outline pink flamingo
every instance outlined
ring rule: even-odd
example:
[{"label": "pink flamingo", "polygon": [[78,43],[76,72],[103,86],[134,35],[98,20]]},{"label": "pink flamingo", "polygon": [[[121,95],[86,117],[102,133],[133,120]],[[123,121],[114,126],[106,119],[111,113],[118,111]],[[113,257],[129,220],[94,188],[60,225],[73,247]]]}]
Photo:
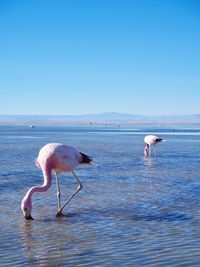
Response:
[{"label": "pink flamingo", "polygon": [[[83,153],[79,152],[74,148],[64,144],[54,143],[49,143],[42,147],[36,160],[36,166],[40,167],[42,171],[44,179],[43,185],[39,186],[35,186],[30,188],[23,199],[21,204],[21,208],[24,216],[27,220],[33,220],[31,213],[32,207],[32,203],[31,199],[34,192],[46,192],[50,188],[52,180],[52,171],[54,171],[56,178],[57,189],[58,207],[56,216],[63,216],[62,212],[64,208],[70,201],[82,188],[82,184],[76,175],[74,170],[79,164],[83,164],[92,165],[92,159],[87,155]],[[61,196],[58,174],[62,172],[72,172],[78,183],[78,188],[74,192],[67,200],[61,208],[60,198]]]},{"label": "pink flamingo", "polygon": [[147,135],[146,137],[145,135],[144,141],[145,145],[144,150],[144,155],[148,157],[149,155],[150,157],[151,151],[151,145],[154,145],[154,153],[156,156],[156,144],[162,141],[163,142],[165,141],[161,138],[157,136],[153,135]]}]

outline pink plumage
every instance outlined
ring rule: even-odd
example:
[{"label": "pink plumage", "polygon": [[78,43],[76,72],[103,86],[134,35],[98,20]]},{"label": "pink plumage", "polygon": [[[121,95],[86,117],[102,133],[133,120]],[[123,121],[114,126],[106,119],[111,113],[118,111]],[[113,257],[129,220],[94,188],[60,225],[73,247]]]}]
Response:
[{"label": "pink plumage", "polygon": [[[32,198],[33,193],[38,192],[46,192],[51,185],[52,179],[52,172],[54,171],[56,178],[57,189],[58,205],[57,216],[62,215],[62,211],[69,202],[82,188],[82,184],[76,175],[74,170],[79,164],[83,164],[92,165],[92,159],[87,155],[83,153],[78,151],[73,147],[58,143],[50,143],[42,147],[40,151],[36,160],[36,166],[40,167],[43,173],[44,181],[43,185],[39,186],[35,186],[29,189],[22,201],[21,206],[22,211],[26,219],[30,220],[33,219],[31,215],[32,205],[31,196]],[[62,172],[72,172],[78,183],[78,187],[75,191],[64,204],[61,208],[60,201],[60,189],[58,175]]]},{"label": "pink plumage", "polygon": [[154,148],[154,152],[156,156],[156,144],[162,141],[164,141],[163,139],[155,135],[147,135],[146,137],[145,135],[144,142],[145,145],[144,150],[144,155],[146,156],[150,156],[151,152],[151,147],[153,144]]}]

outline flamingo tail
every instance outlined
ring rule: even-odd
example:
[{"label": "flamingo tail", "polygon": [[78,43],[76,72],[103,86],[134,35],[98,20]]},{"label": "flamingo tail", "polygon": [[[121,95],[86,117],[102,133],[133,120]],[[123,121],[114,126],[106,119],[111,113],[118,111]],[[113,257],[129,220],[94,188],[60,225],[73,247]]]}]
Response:
[{"label": "flamingo tail", "polygon": [[92,162],[92,158],[89,156],[81,152],[80,153],[82,157],[82,159],[80,163],[81,164],[91,164]]}]

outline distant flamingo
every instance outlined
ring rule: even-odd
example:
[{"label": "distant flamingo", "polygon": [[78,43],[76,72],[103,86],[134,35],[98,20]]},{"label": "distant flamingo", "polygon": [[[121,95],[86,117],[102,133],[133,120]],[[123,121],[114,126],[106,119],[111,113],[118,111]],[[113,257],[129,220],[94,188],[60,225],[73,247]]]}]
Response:
[{"label": "distant flamingo", "polygon": [[150,156],[151,152],[151,145],[154,145],[154,153],[156,156],[156,144],[162,141],[164,141],[163,139],[157,136],[153,135],[147,135],[146,137],[145,135],[144,142],[145,143],[144,154],[146,156]]},{"label": "distant flamingo", "polygon": [[[82,184],[76,175],[74,170],[79,164],[83,164],[92,165],[92,159],[87,155],[83,153],[79,152],[74,148],[64,144],[54,143],[50,143],[42,147],[37,158],[36,162],[36,166],[40,167],[43,173],[44,181],[43,185],[39,186],[35,186],[30,188],[23,199],[21,204],[21,208],[25,218],[28,220],[33,220],[31,213],[32,207],[32,203],[31,199],[34,192],[46,192],[50,188],[52,180],[52,171],[55,172],[57,188],[58,207],[57,212],[57,216],[62,216],[62,212],[64,208],[70,201],[82,188]],[[60,199],[61,194],[60,192],[60,188],[58,176],[62,172],[72,172],[78,183],[78,188],[74,192],[67,200],[61,208]]]}]

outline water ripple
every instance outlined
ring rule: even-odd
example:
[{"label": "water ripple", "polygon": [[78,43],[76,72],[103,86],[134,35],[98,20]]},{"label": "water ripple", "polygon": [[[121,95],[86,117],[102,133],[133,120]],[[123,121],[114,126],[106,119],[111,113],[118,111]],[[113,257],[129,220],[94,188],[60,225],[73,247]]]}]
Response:
[{"label": "water ripple", "polygon": [[[200,175],[199,171],[200,155],[196,145],[200,138],[187,132],[188,136],[179,134],[164,136],[167,145],[163,144],[158,147],[158,156],[147,159],[143,157],[143,135],[149,129],[137,129],[138,132],[122,131],[118,134],[111,129],[95,129],[95,134],[89,134],[93,129],[71,129],[66,127],[38,129],[31,132],[31,136],[43,138],[32,138],[30,143],[27,138],[20,138],[14,139],[9,136],[29,136],[28,129],[8,128],[4,134],[8,136],[1,144],[0,201],[1,224],[0,265],[5,267],[16,266],[65,266],[69,267],[92,266],[121,266],[125,267],[140,266],[164,267],[183,266],[199,266],[200,256]],[[40,147],[45,143],[53,140],[60,142],[66,142],[87,152],[93,156],[97,166],[92,168],[77,168],[76,172],[83,184],[83,189],[70,203],[64,210],[65,217],[55,218],[57,203],[55,178],[52,185],[48,192],[34,194],[32,215],[35,221],[24,221],[20,207],[21,200],[31,186],[43,184],[42,172],[34,166],[34,161]],[[71,174],[61,175],[62,202],[76,189],[76,182]],[[165,134],[166,129],[162,129],[161,133]]]}]

